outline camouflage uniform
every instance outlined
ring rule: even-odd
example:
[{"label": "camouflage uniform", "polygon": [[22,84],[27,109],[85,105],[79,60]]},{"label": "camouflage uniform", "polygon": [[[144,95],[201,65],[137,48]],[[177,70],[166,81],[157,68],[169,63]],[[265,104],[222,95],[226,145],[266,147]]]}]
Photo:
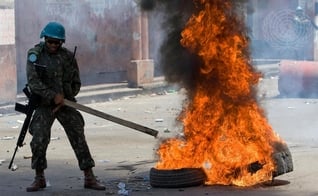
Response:
[{"label": "camouflage uniform", "polygon": [[66,106],[61,107],[57,112],[53,113],[52,110],[56,107],[53,100],[55,95],[58,93],[64,94],[64,98],[75,101],[75,97],[78,93],[80,89],[81,83],[79,75],[79,71],[76,59],[72,61],[73,53],[61,46],[56,54],[50,54],[46,49],[45,44],[41,42],[28,51],[28,59],[26,68],[28,85],[31,90],[31,92],[40,96],[41,100],[33,116],[29,130],[33,137],[30,144],[32,152],[32,169],[47,169],[46,151],[50,141],[52,124],[56,118],[65,130],[66,133],[77,158],[80,169],[83,170],[96,166],[91,156],[88,146],[85,139],[84,130],[84,121],[82,115],[76,110],[70,107]]}]

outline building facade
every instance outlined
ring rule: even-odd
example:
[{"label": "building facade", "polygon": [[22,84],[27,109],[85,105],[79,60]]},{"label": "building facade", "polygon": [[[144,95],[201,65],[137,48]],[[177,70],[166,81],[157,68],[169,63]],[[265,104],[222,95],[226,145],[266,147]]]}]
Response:
[{"label": "building facade", "polygon": [[[26,62],[26,53],[28,49],[40,41],[39,35],[43,27],[50,21],[57,21],[62,23],[66,30],[66,39],[65,46],[71,50],[77,45],[76,57],[79,63],[83,85],[87,85],[103,83],[112,83],[126,81],[133,77],[128,73],[139,72],[133,69],[151,66],[154,62],[153,72],[154,76],[161,76],[161,69],[157,62],[158,49],[161,43],[160,24],[159,15],[145,14],[140,12],[135,0],[26,0],[0,0],[0,94],[1,92],[0,103],[14,102],[17,93],[20,93],[26,82],[25,66]],[[301,60],[317,60],[316,26],[317,0],[249,0],[245,6],[246,14],[246,23],[249,29],[249,36],[251,40],[251,58],[257,63],[272,60],[288,59]],[[299,18],[296,11],[299,6],[303,9],[305,18]]]}]

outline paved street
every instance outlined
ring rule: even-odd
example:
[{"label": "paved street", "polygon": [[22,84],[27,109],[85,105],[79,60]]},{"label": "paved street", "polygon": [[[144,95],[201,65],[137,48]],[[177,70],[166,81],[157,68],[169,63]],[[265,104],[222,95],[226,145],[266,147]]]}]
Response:
[{"label": "paved street", "polygon": [[151,195],[155,196],[174,195],[277,195],[300,195],[311,196],[318,195],[317,179],[318,173],[318,123],[317,119],[318,99],[286,99],[274,98],[277,93],[276,85],[278,81],[274,78],[269,78],[260,82],[259,96],[263,97],[259,102],[266,110],[269,122],[277,132],[288,144],[293,157],[294,171],[277,177],[271,185],[265,184],[246,188],[230,186],[203,186],[187,188],[172,189],[152,188],[149,184],[149,170],[156,164],[155,150],[162,139],[171,137],[180,133],[181,127],[175,123],[176,116],[180,113],[182,102],[184,98],[182,91],[173,91],[156,94],[135,95],[123,97],[115,100],[98,103],[86,104],[88,106],[115,116],[158,130],[160,135],[158,139],[132,129],[83,113],[86,123],[86,137],[92,153],[96,162],[95,174],[107,187],[106,191],[100,191],[84,190],[83,185],[83,176],[77,165],[76,159],[64,132],[58,123],[54,124],[52,131],[51,140],[48,150],[48,167],[46,174],[49,187],[42,191],[35,193],[26,193],[25,188],[32,182],[34,175],[30,167],[30,134],[25,139],[26,145],[17,152],[15,163],[18,168],[14,171],[8,170],[8,165],[11,158],[22,123],[25,115],[1,115],[0,120],[0,158],[1,162],[0,169],[0,195],[55,195],[118,195],[119,188],[116,186],[120,183],[124,183],[129,195]]}]

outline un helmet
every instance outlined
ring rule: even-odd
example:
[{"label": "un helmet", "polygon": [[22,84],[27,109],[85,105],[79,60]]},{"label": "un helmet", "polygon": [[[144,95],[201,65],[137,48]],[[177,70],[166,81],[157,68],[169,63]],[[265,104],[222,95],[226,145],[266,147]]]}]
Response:
[{"label": "un helmet", "polygon": [[56,22],[49,22],[44,28],[41,32],[40,37],[40,38],[47,37],[58,39],[63,40],[61,41],[65,42],[65,28],[60,23]]},{"label": "un helmet", "polygon": [[303,11],[303,8],[301,6],[297,6],[296,11]]},{"label": "un helmet", "polygon": [[296,9],[296,13],[303,13],[304,11],[302,7],[300,6],[299,5]]}]

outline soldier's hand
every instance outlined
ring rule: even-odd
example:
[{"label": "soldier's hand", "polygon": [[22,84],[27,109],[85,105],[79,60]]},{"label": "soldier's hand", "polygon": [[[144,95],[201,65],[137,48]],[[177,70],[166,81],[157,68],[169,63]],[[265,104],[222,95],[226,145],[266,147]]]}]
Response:
[{"label": "soldier's hand", "polygon": [[57,105],[63,105],[64,103],[64,95],[59,93],[55,95],[54,99],[54,103]]}]

